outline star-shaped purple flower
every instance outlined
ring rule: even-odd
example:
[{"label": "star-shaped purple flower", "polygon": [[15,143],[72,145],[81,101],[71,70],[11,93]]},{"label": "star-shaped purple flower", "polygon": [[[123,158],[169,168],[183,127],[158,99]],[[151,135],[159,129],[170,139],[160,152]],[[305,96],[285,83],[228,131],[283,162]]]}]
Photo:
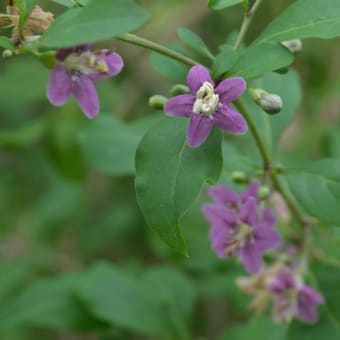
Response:
[{"label": "star-shaped purple flower", "polygon": [[273,228],[275,224],[275,219],[270,209],[265,209],[260,217],[258,209],[258,203],[255,197],[249,196],[237,209],[231,208],[225,205],[220,202],[204,205],[202,209],[205,216],[211,224],[209,235],[212,242],[212,247],[219,257],[226,258],[240,254],[242,260],[247,271],[254,274],[260,272],[262,265],[262,252],[269,249],[277,248],[281,243],[280,236]]},{"label": "star-shaped purple flower", "polygon": [[283,270],[278,272],[269,287],[271,293],[275,296],[274,317],[277,322],[290,322],[295,317],[304,322],[310,324],[315,323],[318,319],[317,310],[317,306],[323,303],[324,299],[322,295],[308,285],[303,284],[302,280],[291,271],[289,270]]},{"label": "star-shaped purple flower", "polygon": [[119,54],[103,49],[94,53],[89,45],[79,47],[59,50],[55,57],[59,62],[57,66],[52,69],[47,92],[47,96],[50,102],[56,106],[61,106],[65,104],[71,95],[73,95],[81,108],[88,118],[94,118],[99,113],[99,102],[97,92],[95,87],[93,81],[104,79],[117,75],[123,69],[123,60]]},{"label": "star-shaped purple flower", "polygon": [[187,133],[187,141],[189,146],[193,147],[197,147],[205,141],[214,125],[224,130],[226,130],[234,134],[244,134],[247,130],[247,123],[241,114],[230,107],[230,103],[242,95],[246,87],[246,83],[244,79],[239,77],[230,78],[222,81],[216,87],[207,70],[202,65],[196,65],[189,70],[187,80],[191,93],[177,96],[169,99],[166,104],[164,110],[167,115],[190,118],[190,124]]}]

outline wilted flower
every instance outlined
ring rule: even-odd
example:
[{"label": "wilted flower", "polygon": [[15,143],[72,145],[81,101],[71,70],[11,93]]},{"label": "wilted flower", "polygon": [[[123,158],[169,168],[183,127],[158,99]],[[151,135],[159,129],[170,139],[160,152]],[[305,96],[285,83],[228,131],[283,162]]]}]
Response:
[{"label": "wilted flower", "polygon": [[254,298],[249,308],[259,313],[263,313],[266,309],[272,298],[272,294],[268,288],[269,283],[280,267],[275,265],[275,266],[263,268],[258,274],[248,277],[243,277],[237,278],[236,283],[238,287],[248,295],[252,296]]},{"label": "wilted flower", "polygon": [[58,106],[64,105],[68,100],[71,95],[74,95],[79,105],[88,118],[93,118],[98,114],[99,108],[99,102],[96,89],[92,81],[104,79],[117,75],[121,70],[123,66],[123,60],[117,53],[104,49],[94,53],[89,46],[76,47],[78,48],[60,50],[56,56],[59,63],[52,71],[48,87],[47,94],[48,98],[53,105]]},{"label": "wilted flower", "polygon": [[7,14],[0,14],[0,28],[14,27],[13,28],[11,36],[14,40],[20,40],[23,38],[28,41],[34,40],[34,34],[41,34],[45,32],[53,21],[53,13],[43,10],[39,5],[35,5],[32,12],[26,21],[23,30],[23,37],[20,36],[19,29],[19,20],[20,16],[19,13],[19,9],[15,6],[7,6]]},{"label": "wilted flower", "polygon": [[299,276],[290,270],[283,270],[277,273],[277,274],[270,284],[269,288],[275,299],[274,312],[274,317],[277,322],[290,322],[295,317],[304,322],[309,323],[315,323],[318,319],[316,307],[324,302],[324,297],[312,288],[304,284]]},{"label": "wilted flower", "polygon": [[278,247],[280,244],[280,236],[273,228],[275,224],[275,219],[270,209],[264,209],[262,214],[259,213],[258,201],[254,196],[254,192],[258,191],[258,184],[252,184],[243,195],[239,195],[228,189],[223,187],[215,187],[209,191],[210,196],[214,198],[214,203],[204,205],[202,209],[205,216],[211,224],[211,227],[209,235],[212,242],[212,247],[219,257],[226,258],[240,254],[243,262],[247,270],[252,273],[257,273],[261,270],[262,264],[262,252],[266,250]]},{"label": "wilted flower", "polygon": [[166,115],[190,118],[190,124],[187,133],[187,141],[190,147],[197,147],[205,141],[214,125],[235,134],[244,134],[247,130],[247,124],[241,114],[230,107],[230,103],[242,95],[246,87],[246,83],[244,79],[239,77],[230,78],[222,81],[216,87],[207,70],[202,65],[196,65],[190,69],[187,77],[187,81],[190,89],[190,94],[185,94],[179,95],[168,100],[164,108]]}]

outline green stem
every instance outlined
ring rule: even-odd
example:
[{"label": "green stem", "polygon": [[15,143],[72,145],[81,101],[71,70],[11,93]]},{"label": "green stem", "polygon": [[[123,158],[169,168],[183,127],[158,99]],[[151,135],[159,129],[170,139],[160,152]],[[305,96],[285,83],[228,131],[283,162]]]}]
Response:
[{"label": "green stem", "polygon": [[263,0],[256,0],[254,4],[249,11],[246,12],[243,20],[239,34],[237,38],[237,40],[234,46],[234,50],[237,51],[241,45],[248,31],[249,27],[251,23],[255,13],[262,1]]},{"label": "green stem", "polygon": [[238,99],[234,101],[236,108],[240,111],[247,122],[250,131],[255,141],[259,151],[263,160],[263,167],[265,171],[271,171],[272,166],[270,156],[265,146],[257,129],[243,100],[242,99]]},{"label": "green stem", "polygon": [[117,38],[118,39],[125,42],[145,48],[164,55],[168,57],[178,61],[189,66],[194,66],[200,63],[177,52],[151,41],[144,38],[142,38],[132,34],[127,33]]}]

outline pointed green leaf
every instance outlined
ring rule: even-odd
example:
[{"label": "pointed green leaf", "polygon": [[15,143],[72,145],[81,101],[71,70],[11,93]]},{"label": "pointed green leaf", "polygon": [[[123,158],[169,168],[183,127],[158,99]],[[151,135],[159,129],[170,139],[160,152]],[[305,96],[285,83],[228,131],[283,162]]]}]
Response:
[{"label": "pointed green leaf", "polygon": [[210,8],[214,10],[221,10],[234,5],[241,3],[244,0],[209,0],[208,4],[209,8]]},{"label": "pointed green leaf", "polygon": [[310,166],[300,169],[289,170],[288,179],[291,191],[299,202],[310,215],[316,217],[322,222],[337,224],[340,224],[340,215],[338,212],[340,204],[340,174],[339,169],[340,163],[340,159],[324,159],[310,164]]},{"label": "pointed green leaf", "polygon": [[41,46],[51,48],[71,47],[76,45],[92,43],[99,41],[116,37],[124,33],[138,29],[145,24],[149,17],[145,10],[136,4],[131,0],[99,0],[90,0],[85,7],[77,8],[72,8],[68,10],[63,14],[55,19],[53,23],[43,36],[37,43]]},{"label": "pointed green leaf", "polygon": [[215,129],[206,142],[200,148],[189,148],[186,143],[186,131],[189,121],[182,119],[166,118],[148,131],[139,145],[136,156],[136,188],[138,201],[147,222],[164,242],[177,251],[186,254],[187,252],[186,245],[179,228],[180,219],[190,207],[200,192],[205,182],[215,182],[219,177],[222,165],[221,146],[221,132]]},{"label": "pointed green leaf", "polygon": [[271,22],[258,39],[256,43],[267,41],[274,41],[278,42],[298,38],[309,38],[313,37],[324,38],[333,38],[340,35],[340,0],[298,0],[288,7],[284,12]]},{"label": "pointed green leaf", "polygon": [[200,54],[210,59],[214,60],[214,57],[205,43],[202,39],[202,38],[192,31],[186,28],[179,28],[177,31],[178,36],[182,41],[183,42],[190,47],[195,51]]}]

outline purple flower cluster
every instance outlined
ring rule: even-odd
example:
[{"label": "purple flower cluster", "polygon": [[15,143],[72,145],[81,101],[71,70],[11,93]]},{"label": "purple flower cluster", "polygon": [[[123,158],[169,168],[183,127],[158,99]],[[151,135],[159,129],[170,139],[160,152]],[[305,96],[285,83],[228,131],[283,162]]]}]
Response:
[{"label": "purple flower cluster", "polygon": [[323,296],[309,286],[305,285],[299,277],[289,270],[280,270],[271,282],[269,288],[275,299],[274,312],[274,317],[277,322],[290,322],[294,317],[306,323],[315,323],[318,319],[316,307],[324,302]]},{"label": "purple flower cluster", "polygon": [[214,125],[235,134],[244,134],[247,130],[247,124],[242,115],[230,107],[230,103],[242,95],[246,87],[246,83],[244,79],[239,77],[235,77],[224,80],[216,86],[210,76],[208,71],[201,65],[196,65],[190,69],[187,77],[190,93],[176,96],[168,100],[164,108],[166,114],[170,116],[186,117],[190,119],[190,123],[187,133],[187,141],[189,146],[193,147],[197,147],[205,141]]},{"label": "purple flower cluster", "polygon": [[52,70],[48,87],[47,94],[49,101],[56,106],[63,106],[72,94],[88,118],[92,118],[96,117],[99,111],[99,102],[97,92],[95,87],[93,81],[105,79],[116,75],[123,69],[123,61],[119,54],[103,49],[94,53],[89,45],[79,47],[59,50],[55,57],[58,61],[58,65]]},{"label": "purple flower cluster", "polygon": [[279,234],[274,230],[275,218],[269,208],[266,208],[261,212],[257,195],[259,187],[258,182],[254,182],[250,186],[242,195],[238,194],[228,188],[221,186],[213,186],[208,191],[209,196],[213,199],[214,203],[204,205],[202,209],[205,216],[211,224],[211,227],[209,235],[212,242],[212,246],[217,255],[222,258],[228,258],[232,256],[240,255],[246,269],[251,273],[257,273],[261,270],[262,264],[262,252],[266,250],[278,247],[281,243]]}]

